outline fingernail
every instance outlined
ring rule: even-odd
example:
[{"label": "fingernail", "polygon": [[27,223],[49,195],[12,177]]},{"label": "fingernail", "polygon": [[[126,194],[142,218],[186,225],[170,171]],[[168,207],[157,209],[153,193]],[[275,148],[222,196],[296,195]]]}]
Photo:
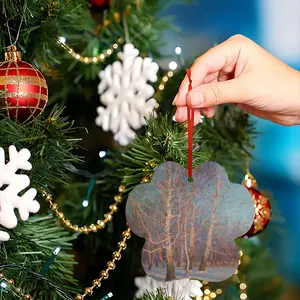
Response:
[{"label": "fingernail", "polygon": [[177,122],[178,112],[178,111],[177,109],[173,117],[173,121]]},{"label": "fingernail", "polygon": [[190,96],[191,97],[190,102],[192,107],[201,107],[199,106],[203,105],[204,101],[204,97],[202,93],[200,92],[192,92]]},{"label": "fingernail", "polygon": [[172,103],[172,105],[176,105],[176,103],[175,103],[178,97],[178,94],[177,94],[174,99]]}]

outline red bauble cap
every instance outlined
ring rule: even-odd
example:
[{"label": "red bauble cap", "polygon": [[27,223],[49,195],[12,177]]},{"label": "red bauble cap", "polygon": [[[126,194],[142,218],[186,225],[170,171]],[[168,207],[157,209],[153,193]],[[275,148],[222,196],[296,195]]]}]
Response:
[{"label": "red bauble cap", "polygon": [[5,96],[0,99],[0,107],[5,109],[8,117],[14,120],[17,120],[22,123],[30,121],[38,116],[45,108],[48,98],[48,89],[46,81],[41,72],[28,63],[21,61],[21,55],[14,46],[8,48],[8,51],[5,56],[6,61],[0,64],[0,89],[6,91]]}]

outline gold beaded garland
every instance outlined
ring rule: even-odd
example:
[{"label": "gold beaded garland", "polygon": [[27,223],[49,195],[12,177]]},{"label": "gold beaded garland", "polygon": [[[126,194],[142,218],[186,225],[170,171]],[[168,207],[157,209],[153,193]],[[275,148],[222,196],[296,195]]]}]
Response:
[{"label": "gold beaded garland", "polygon": [[100,275],[103,279],[107,279],[109,275],[108,276],[108,271],[106,270],[102,270],[104,271],[101,271]]},{"label": "gold beaded garland", "polygon": [[121,254],[120,253],[116,251],[116,252],[113,253],[113,258],[117,259],[115,260],[120,260],[121,258]]},{"label": "gold beaded garland", "polygon": [[102,53],[96,56],[89,57],[87,56],[83,56],[77,52],[65,43],[65,39],[61,37],[61,38],[58,39],[58,42],[61,46],[64,49],[76,60],[85,64],[96,64],[100,62],[104,62],[104,60],[112,54],[119,46],[119,45],[124,43],[124,38],[119,38],[116,43],[113,44],[112,48],[110,48],[106,50]]},{"label": "gold beaded garland", "polygon": [[22,291],[23,290],[19,287],[15,287],[15,283],[13,279],[7,279],[3,273],[1,271],[0,276],[0,280],[2,280],[13,286],[14,286],[15,290],[19,295],[20,296],[25,300],[31,300],[33,299],[31,295],[27,293],[28,294],[23,294]]},{"label": "gold beaded garland", "polygon": [[95,281],[94,279],[92,283],[93,285],[94,286],[98,288],[101,286],[101,281],[99,279],[95,279]]},{"label": "gold beaded garland", "polygon": [[[109,275],[109,271],[114,269],[115,267],[115,261],[120,259],[121,257],[121,253],[124,247],[125,244],[126,247],[126,242],[130,237],[131,236],[130,232],[131,232],[129,227],[127,230],[123,231],[122,235],[123,237],[122,241],[118,243],[118,245],[119,249],[113,253],[113,260],[108,262],[107,265],[107,269],[100,272],[100,276],[98,279],[94,279],[91,287],[87,288],[84,290],[84,294],[80,295],[81,294],[76,295],[75,300],[84,300],[84,298],[88,295],[90,291],[93,292],[93,289],[98,287],[101,286],[101,281],[107,279]],[[123,247],[120,247],[121,244]]]},{"label": "gold beaded garland", "polygon": [[107,222],[112,221],[113,217],[113,214],[118,211],[118,205],[122,202],[122,198],[123,194],[126,189],[126,185],[120,185],[118,189],[119,192],[120,193],[113,197],[115,202],[109,206],[110,211],[104,215],[104,220],[97,220],[96,224],[90,224],[89,226],[85,225],[80,227],[77,225],[73,225],[71,221],[66,219],[63,212],[59,211],[59,208],[57,204],[53,202],[53,196],[45,191],[45,190],[42,191],[43,197],[49,202],[49,206],[58,219],[60,219],[65,227],[75,232],[79,232],[81,233],[88,234],[92,232],[96,233],[99,230],[105,228]]},{"label": "gold beaded garland", "polygon": [[89,288],[85,288],[84,293],[88,295],[92,295],[93,293],[93,287],[87,287]]},{"label": "gold beaded garland", "polygon": [[107,268],[111,270],[115,269],[115,263],[113,261],[109,261],[107,264]]}]

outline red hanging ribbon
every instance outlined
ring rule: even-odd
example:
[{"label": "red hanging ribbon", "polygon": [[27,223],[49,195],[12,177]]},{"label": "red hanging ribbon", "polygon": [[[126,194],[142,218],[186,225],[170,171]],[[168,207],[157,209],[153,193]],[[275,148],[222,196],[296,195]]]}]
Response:
[{"label": "red hanging ribbon", "polygon": [[[188,132],[188,178],[190,182],[192,180],[193,160],[192,153],[193,155],[193,138],[194,118],[194,109],[187,106],[187,112]],[[189,84],[188,91],[191,91],[192,89],[191,69],[187,69],[186,72],[186,74],[189,80]]]}]

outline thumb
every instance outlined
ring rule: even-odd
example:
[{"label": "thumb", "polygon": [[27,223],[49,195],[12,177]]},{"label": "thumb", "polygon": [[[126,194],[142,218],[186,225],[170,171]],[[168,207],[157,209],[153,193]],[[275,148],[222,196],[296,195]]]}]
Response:
[{"label": "thumb", "polygon": [[222,104],[229,103],[242,103],[246,104],[247,100],[250,99],[248,89],[246,88],[247,84],[243,84],[243,80],[241,78],[237,78],[231,80],[200,85],[194,88],[188,93],[187,98],[187,105],[191,107],[197,108],[210,107]]}]

